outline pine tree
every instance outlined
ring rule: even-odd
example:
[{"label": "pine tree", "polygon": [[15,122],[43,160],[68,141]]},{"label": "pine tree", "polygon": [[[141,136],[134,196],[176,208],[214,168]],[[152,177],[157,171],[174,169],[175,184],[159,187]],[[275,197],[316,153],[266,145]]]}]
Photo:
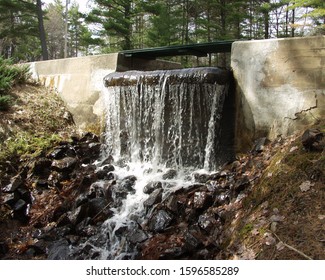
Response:
[{"label": "pine tree", "polygon": [[[43,58],[46,59],[46,54],[47,50],[46,46],[44,29],[42,29],[42,21],[43,17],[41,3],[39,0],[35,1],[29,0],[0,0],[0,39],[2,44],[1,49],[1,54],[7,57],[11,57],[25,60],[29,58],[28,56],[24,57],[23,53],[18,50],[23,49],[30,43],[34,43],[37,37],[41,42]],[[39,53],[41,48],[37,48]]]},{"label": "pine tree", "polygon": [[133,32],[132,28],[135,16],[136,16],[134,9],[135,9],[135,1],[131,0],[94,0],[94,3],[98,5],[89,13],[86,19],[88,23],[98,24],[101,29],[97,35],[107,37],[108,41],[109,49],[114,51],[115,50],[123,49],[124,50],[128,49],[132,49],[132,40]]}]

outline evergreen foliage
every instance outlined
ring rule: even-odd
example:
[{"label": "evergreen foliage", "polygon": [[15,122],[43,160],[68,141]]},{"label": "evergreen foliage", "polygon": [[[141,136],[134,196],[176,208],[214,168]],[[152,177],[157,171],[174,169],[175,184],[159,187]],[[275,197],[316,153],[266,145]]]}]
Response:
[{"label": "evergreen foliage", "polygon": [[16,85],[25,83],[28,78],[29,74],[29,68],[26,66],[17,66],[13,64],[12,60],[6,59],[0,56],[0,111],[4,111],[9,109],[13,99],[9,94],[12,87]]},{"label": "evergreen foliage", "polygon": [[[11,57],[16,60],[23,60],[32,61],[44,58],[44,47],[48,50],[50,59],[64,58],[64,38],[67,38],[68,53],[69,57],[118,51],[128,49],[187,44],[229,39],[256,39],[289,37],[321,34],[325,34],[325,1],[319,0],[214,0],[93,0],[87,13],[80,13],[78,4],[74,1],[56,0],[44,7],[46,14],[44,22],[47,47],[45,45],[41,30],[40,1],[28,0],[0,0],[0,53],[7,58]],[[64,34],[66,23],[68,24],[68,34]],[[69,10],[66,15],[66,3]]]}]

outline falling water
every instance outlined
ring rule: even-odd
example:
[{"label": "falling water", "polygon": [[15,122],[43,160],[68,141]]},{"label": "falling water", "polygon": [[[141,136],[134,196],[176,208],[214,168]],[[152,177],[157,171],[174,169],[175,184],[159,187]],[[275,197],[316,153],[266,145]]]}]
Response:
[{"label": "falling water", "polygon": [[208,170],[215,169],[219,163],[217,156],[220,126],[224,100],[227,92],[227,72],[216,68],[198,68],[192,69],[161,71],[116,73],[109,75],[105,78],[106,90],[105,96],[107,112],[106,141],[108,153],[117,158],[132,162],[150,162],[156,167],[161,165],[178,169],[189,168],[204,168]]},{"label": "falling water", "polygon": [[[89,244],[101,252],[100,259],[133,259],[136,255],[136,246],[129,241],[136,236],[140,240],[148,238],[148,234],[142,228],[151,212],[142,204],[149,196],[142,191],[147,185],[158,183],[162,185],[163,197],[167,197],[169,193],[190,183],[192,171],[200,169],[215,170],[222,162],[222,150],[219,145],[220,133],[220,121],[222,117],[224,101],[228,91],[229,72],[216,68],[199,68],[193,69],[144,72],[135,71],[111,74],[105,77],[105,90],[104,94],[106,110],[106,131],[103,158],[113,158],[115,169],[112,181],[112,196],[115,203],[111,209],[114,214],[102,225],[101,234],[88,240]],[[122,188],[129,188],[129,193],[122,199],[118,197]],[[172,170],[176,174],[168,176],[168,170]],[[105,181],[101,186],[105,189]]]}]

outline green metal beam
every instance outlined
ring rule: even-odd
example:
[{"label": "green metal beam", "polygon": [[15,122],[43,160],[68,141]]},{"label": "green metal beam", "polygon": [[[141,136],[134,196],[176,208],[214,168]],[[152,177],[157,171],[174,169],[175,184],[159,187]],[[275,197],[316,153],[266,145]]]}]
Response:
[{"label": "green metal beam", "polygon": [[206,56],[210,53],[222,53],[231,52],[231,46],[234,40],[229,40],[225,41],[218,41],[206,43],[201,43],[186,45],[180,45],[161,47],[152,48],[138,49],[122,51],[120,53],[129,58],[139,58],[154,59],[158,57],[174,56],[191,55],[202,57]]}]

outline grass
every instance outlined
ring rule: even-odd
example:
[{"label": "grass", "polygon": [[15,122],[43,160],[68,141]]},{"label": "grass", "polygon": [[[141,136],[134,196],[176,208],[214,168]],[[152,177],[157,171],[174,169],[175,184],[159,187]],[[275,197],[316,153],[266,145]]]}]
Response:
[{"label": "grass", "polygon": [[[237,252],[239,247],[244,252],[253,252],[256,259],[303,259],[307,256],[313,259],[325,259],[324,240],[325,240],[324,221],[325,197],[325,138],[318,144],[318,148],[311,151],[306,150],[301,143],[302,130],[299,134],[283,140],[279,143],[271,143],[259,160],[267,158],[269,162],[263,171],[260,179],[250,188],[242,202],[242,207],[230,221],[227,225],[230,235],[223,247],[231,252]],[[325,133],[325,121],[321,121],[311,127]],[[309,181],[312,187],[307,191],[302,191],[300,186]],[[272,223],[271,217],[275,215],[283,217],[282,221]],[[271,235],[276,242],[270,245],[266,240]],[[275,246],[281,241],[286,245],[281,247]]]}]

